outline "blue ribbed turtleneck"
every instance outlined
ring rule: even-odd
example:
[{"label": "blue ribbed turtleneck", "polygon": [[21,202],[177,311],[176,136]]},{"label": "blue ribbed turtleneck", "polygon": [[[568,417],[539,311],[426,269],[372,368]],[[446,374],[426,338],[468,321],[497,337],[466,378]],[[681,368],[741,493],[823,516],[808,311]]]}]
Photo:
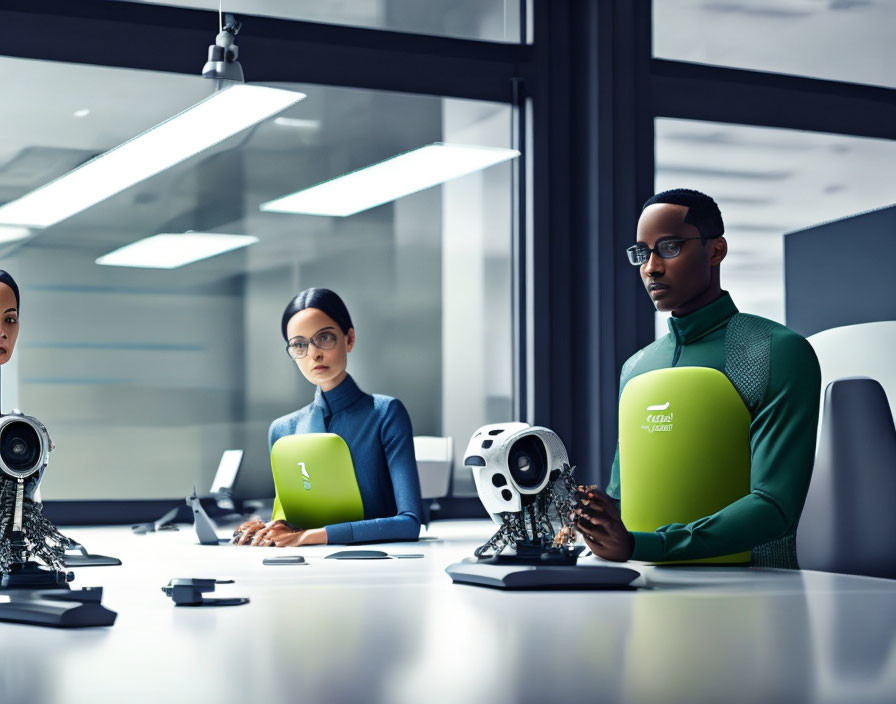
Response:
[{"label": "blue ribbed turtleneck", "polygon": [[336,387],[326,392],[317,387],[313,403],[274,421],[269,430],[269,446],[282,436],[312,432],[328,432],[337,434],[345,440],[351,454],[364,508],[364,520],[326,526],[328,543],[341,544],[376,541],[413,540],[418,538],[422,512],[419,482],[414,451],[412,426],[406,409],[399,400],[387,396],[366,394],[349,375]]}]

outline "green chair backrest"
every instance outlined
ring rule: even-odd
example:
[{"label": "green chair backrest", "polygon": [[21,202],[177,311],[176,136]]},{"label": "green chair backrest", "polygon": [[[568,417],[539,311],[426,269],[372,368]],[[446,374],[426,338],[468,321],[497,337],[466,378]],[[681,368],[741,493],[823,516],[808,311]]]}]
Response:
[{"label": "green chair backrest", "polygon": [[[718,370],[702,367],[677,367],[648,372],[631,379],[625,386],[620,401],[619,416],[620,490],[622,518],[628,530],[652,532],[661,526],[673,523],[686,524],[713,513],[747,495],[750,490],[750,415],[742,399],[727,377]],[[750,562],[750,551],[689,562],[725,564]]]},{"label": "green chair backrest", "polygon": [[330,524],[364,519],[364,509],[349,449],[342,437],[331,433],[307,433],[282,437],[275,442],[271,451],[271,463],[276,492],[272,520],[284,520],[301,529],[317,528]]}]

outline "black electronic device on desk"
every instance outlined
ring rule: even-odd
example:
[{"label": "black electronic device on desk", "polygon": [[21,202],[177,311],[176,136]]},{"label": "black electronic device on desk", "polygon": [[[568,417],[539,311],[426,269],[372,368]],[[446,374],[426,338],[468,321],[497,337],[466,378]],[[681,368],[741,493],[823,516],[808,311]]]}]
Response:
[{"label": "black electronic device on desk", "polygon": [[35,418],[14,411],[0,416],[0,575],[0,589],[5,593],[0,601],[0,620],[59,627],[109,625],[115,621],[115,613],[101,606],[102,588],[70,590],[68,584],[74,577],[73,573],[65,571],[65,551],[78,543],[61,534],[51,522],[43,516],[41,503],[36,499],[38,487],[54,446],[44,425]]},{"label": "black electronic device on desk", "polygon": [[449,566],[446,571],[454,582],[501,589],[629,589],[640,573],[630,568],[593,563],[586,566],[577,564],[583,547],[573,545],[576,535],[571,526],[571,513],[577,504],[575,497],[576,486],[565,448],[558,436],[547,428],[530,426],[526,423],[514,422],[484,426],[473,435],[466,452],[464,464],[471,467],[480,500],[500,528],[487,542],[474,551],[474,556]]},{"label": "black electronic device on desk", "polygon": [[235,580],[219,580],[211,578],[175,578],[170,580],[168,585],[161,588],[164,594],[171,598],[177,606],[189,606],[193,607],[206,606],[234,606],[249,603],[249,599],[244,597],[224,598],[205,598],[201,594],[214,592],[216,584],[232,584]]}]

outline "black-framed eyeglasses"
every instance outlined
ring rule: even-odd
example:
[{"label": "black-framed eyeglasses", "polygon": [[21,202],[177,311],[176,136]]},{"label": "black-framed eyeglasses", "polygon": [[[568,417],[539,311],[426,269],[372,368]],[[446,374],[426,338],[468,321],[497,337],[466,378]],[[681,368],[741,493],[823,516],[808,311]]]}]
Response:
[{"label": "black-framed eyeglasses", "polygon": [[700,239],[704,239],[701,237],[692,237],[690,238],[675,238],[663,239],[656,243],[656,247],[652,248],[643,243],[638,243],[630,247],[626,250],[630,263],[635,266],[640,266],[647,262],[651,253],[655,253],[659,257],[663,259],[669,259],[677,257],[680,253],[681,249],[681,243],[691,240]]},{"label": "black-framed eyeglasses", "polygon": [[338,339],[337,335],[331,331],[322,331],[312,336],[310,339],[299,336],[290,339],[287,344],[286,349],[290,357],[294,359],[303,359],[307,354],[311,345],[323,350],[328,350],[332,349],[336,346]]}]

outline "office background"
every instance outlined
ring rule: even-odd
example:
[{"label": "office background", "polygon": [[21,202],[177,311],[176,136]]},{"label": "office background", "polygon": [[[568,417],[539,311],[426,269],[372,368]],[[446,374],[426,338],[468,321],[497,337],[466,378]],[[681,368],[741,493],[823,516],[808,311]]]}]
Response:
[{"label": "office background", "polygon": [[[271,420],[310,401],[312,390],[284,354],[278,319],[287,300],[302,287],[328,286],[344,294],[359,331],[349,368],[364,389],[397,396],[408,405],[417,434],[453,436],[456,450],[453,496],[463,512],[475,490],[458,457],[476,426],[515,418],[552,427],[563,438],[584,479],[605,480],[615,442],[617,382],[622,361],[664,329],[623,253],[632,240],[641,203],[656,190],[687,185],[715,196],[727,222],[731,254],[723,267],[723,283],[742,310],[785,322],[784,234],[893,204],[896,168],[896,52],[886,30],[896,24],[896,2],[602,0],[370,2],[247,2],[226,4],[244,23],[237,40],[247,81],[294,88],[309,97],[276,117],[53,227],[2,246],[0,262],[18,278],[23,291],[21,349],[3,371],[2,408],[19,407],[46,422],[57,445],[43,490],[45,500],[99,513],[101,502],[128,500],[129,519],[210,480],[222,450],[242,446],[247,454],[237,491],[243,498],[271,495],[265,433]],[[0,200],[10,201],[208,96],[213,87],[198,75],[218,25],[215,2],[10,1],[0,11],[3,140],[0,144]],[[348,218],[260,213],[260,203],[419,146],[440,141],[517,148],[521,158]],[[255,235],[259,244],[171,272],[96,266],[96,257],[151,234],[191,229]]]}]

